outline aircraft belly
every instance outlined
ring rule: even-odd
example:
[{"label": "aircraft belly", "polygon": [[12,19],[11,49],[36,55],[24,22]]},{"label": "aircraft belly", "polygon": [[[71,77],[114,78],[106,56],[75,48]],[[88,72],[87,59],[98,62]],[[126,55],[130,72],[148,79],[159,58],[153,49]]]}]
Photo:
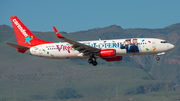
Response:
[{"label": "aircraft belly", "polygon": [[55,57],[64,58],[78,58],[77,54],[80,52],[76,51],[73,51],[75,52],[70,51],[70,53],[66,52],[57,52],[56,54],[57,56]]},{"label": "aircraft belly", "polygon": [[26,54],[30,55],[31,53],[30,54],[30,50],[29,48],[26,52],[25,50],[25,54]]},{"label": "aircraft belly", "polygon": [[120,48],[116,49],[116,55],[119,55],[117,56],[127,54],[126,50],[124,49],[118,49]]},{"label": "aircraft belly", "polygon": [[[80,58],[80,57],[76,55],[80,53],[77,51],[70,51],[70,53],[69,53],[66,51],[60,51],[62,52],[58,52],[50,53],[50,56],[54,57],[53,58],[66,59]],[[52,54],[52,55],[51,56],[51,54]]]}]

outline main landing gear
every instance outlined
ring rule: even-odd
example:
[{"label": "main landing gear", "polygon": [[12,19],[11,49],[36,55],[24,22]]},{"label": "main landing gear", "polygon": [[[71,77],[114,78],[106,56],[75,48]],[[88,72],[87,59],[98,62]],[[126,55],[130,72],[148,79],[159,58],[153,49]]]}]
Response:
[{"label": "main landing gear", "polygon": [[88,60],[88,62],[94,66],[98,65],[97,64],[96,59],[94,56],[91,56]]}]

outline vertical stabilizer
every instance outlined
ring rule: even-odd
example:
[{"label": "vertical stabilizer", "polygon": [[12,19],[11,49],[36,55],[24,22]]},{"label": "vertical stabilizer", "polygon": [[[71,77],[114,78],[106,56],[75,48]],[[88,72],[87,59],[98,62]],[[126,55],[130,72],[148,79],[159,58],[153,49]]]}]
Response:
[{"label": "vertical stabilizer", "polygon": [[19,20],[17,16],[11,16],[10,19],[11,17],[12,26],[13,24],[14,31],[16,35],[17,40],[19,45],[23,46],[30,47],[42,44],[51,43],[53,42],[49,42],[47,41],[41,40],[37,38],[36,37],[23,23]]}]

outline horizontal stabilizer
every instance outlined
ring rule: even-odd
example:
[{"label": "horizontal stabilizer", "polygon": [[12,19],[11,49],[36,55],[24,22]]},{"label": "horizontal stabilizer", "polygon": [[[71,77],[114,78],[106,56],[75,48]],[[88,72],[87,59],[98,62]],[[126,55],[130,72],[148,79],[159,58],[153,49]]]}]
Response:
[{"label": "horizontal stabilizer", "polygon": [[23,46],[10,43],[6,43],[8,42],[5,43],[17,49],[17,51],[21,53],[24,53],[29,49],[31,48]]},{"label": "horizontal stabilizer", "polygon": [[15,48],[22,49],[29,49],[29,47],[22,46],[10,43],[6,43],[8,42],[5,43]]}]

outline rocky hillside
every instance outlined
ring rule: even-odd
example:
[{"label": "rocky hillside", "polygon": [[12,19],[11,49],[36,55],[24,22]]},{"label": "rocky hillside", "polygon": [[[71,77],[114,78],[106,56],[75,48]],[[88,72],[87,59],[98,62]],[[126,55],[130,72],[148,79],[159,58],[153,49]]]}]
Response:
[{"label": "rocky hillside", "polygon": [[124,29],[119,26],[115,25],[103,28],[97,28],[85,31],[81,31],[72,33],[68,33],[71,35],[74,34],[80,36],[88,37],[91,39],[99,39],[97,38],[105,39],[109,39],[128,38],[139,38],[137,37],[144,38],[158,38],[166,40],[171,43],[175,45],[175,49],[174,49],[171,51],[162,56],[160,56],[161,60],[160,61],[156,61],[156,55],[152,55],[136,56],[130,56],[133,60],[138,62],[140,64],[148,71],[150,75],[152,75],[155,79],[163,81],[167,81],[173,84],[179,89],[180,81],[180,52],[179,54],[180,46],[180,23],[176,23],[178,24],[174,24],[161,29],[148,29],[142,28],[128,29]]}]

